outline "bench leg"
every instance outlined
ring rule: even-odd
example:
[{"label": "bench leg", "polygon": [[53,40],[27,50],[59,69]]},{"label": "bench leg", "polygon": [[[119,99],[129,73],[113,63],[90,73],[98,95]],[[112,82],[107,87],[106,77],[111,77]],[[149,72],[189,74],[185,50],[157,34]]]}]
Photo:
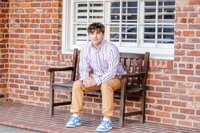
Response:
[{"label": "bench leg", "polygon": [[51,87],[50,89],[51,89],[50,93],[49,104],[49,112],[50,116],[53,116],[54,114],[54,91]]},{"label": "bench leg", "polygon": [[[121,126],[121,128],[124,124],[124,113],[123,108],[124,107],[120,107],[120,111],[119,120],[119,126]],[[121,104],[119,105],[121,106]]]},{"label": "bench leg", "polygon": [[141,99],[141,109],[142,113],[140,119],[140,123],[145,123],[145,92],[143,92]]},{"label": "bench leg", "polygon": [[120,108],[119,121],[119,126],[123,126],[124,124],[125,110],[125,104],[126,96],[123,81],[122,83],[121,91],[120,102]]}]

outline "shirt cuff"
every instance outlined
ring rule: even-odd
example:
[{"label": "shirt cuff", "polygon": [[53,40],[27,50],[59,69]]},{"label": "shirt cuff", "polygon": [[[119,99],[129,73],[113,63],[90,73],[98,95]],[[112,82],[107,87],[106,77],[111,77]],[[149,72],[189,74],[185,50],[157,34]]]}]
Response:
[{"label": "shirt cuff", "polygon": [[102,83],[100,79],[101,78],[96,77],[95,79],[94,77],[95,83],[96,81],[97,86],[101,84]]}]

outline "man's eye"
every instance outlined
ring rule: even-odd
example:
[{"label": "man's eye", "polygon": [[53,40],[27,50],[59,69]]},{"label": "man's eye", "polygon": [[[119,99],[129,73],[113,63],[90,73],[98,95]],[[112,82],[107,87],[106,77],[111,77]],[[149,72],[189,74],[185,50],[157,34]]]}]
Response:
[{"label": "man's eye", "polygon": [[94,30],[91,30],[90,33],[94,33]]}]

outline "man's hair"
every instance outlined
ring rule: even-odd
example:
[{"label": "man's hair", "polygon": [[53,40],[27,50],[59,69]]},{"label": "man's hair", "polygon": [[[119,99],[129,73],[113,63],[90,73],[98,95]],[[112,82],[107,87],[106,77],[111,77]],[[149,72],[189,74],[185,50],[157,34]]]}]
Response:
[{"label": "man's hair", "polygon": [[88,26],[87,32],[89,33],[93,33],[95,31],[102,32],[104,35],[105,29],[105,28],[103,24],[98,22],[95,22],[91,24]]}]

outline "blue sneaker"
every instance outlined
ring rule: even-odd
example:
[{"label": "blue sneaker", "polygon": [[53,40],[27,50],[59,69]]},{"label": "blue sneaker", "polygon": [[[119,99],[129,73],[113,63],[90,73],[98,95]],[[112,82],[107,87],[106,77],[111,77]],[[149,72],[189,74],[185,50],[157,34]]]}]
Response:
[{"label": "blue sneaker", "polygon": [[77,116],[72,115],[70,119],[68,121],[65,126],[69,128],[71,128],[81,125],[81,119]]},{"label": "blue sneaker", "polygon": [[96,131],[100,131],[103,132],[108,131],[112,129],[112,122],[110,120],[104,121],[106,120],[102,120],[100,125],[96,128]]}]

